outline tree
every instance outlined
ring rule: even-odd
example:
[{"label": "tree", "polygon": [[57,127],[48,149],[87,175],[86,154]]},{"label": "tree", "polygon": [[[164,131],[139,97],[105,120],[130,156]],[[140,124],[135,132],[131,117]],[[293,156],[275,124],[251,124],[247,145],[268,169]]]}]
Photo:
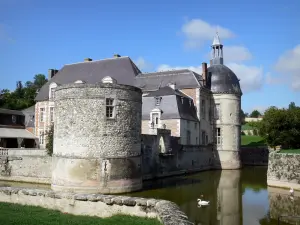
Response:
[{"label": "tree", "polygon": [[245,118],[246,116],[243,110],[241,109],[240,115],[241,119],[241,124],[245,124]]},{"label": "tree", "polygon": [[287,109],[280,109],[276,107],[271,107],[265,111],[264,117],[262,121],[258,123],[258,129],[261,136],[265,138],[266,142],[272,147],[280,145],[284,148],[300,148],[300,108],[295,106],[296,107],[290,107]]},{"label": "tree", "polygon": [[50,128],[46,133],[47,136],[46,141],[47,141],[46,144],[46,150],[48,155],[51,156],[52,156],[53,152],[53,148],[54,134],[54,125],[52,124]]},{"label": "tree", "polygon": [[35,74],[33,81],[29,81],[25,82],[25,87],[21,81],[17,81],[16,83],[16,87],[14,91],[10,91],[6,89],[1,90],[0,93],[0,108],[4,108],[16,110],[21,110],[25,108],[27,108],[35,104],[35,99],[37,92],[47,81],[45,75],[41,74],[37,74],[36,76]]},{"label": "tree", "polygon": [[262,115],[261,114],[258,110],[257,110],[253,110],[253,111],[250,115],[251,118],[257,118]]}]

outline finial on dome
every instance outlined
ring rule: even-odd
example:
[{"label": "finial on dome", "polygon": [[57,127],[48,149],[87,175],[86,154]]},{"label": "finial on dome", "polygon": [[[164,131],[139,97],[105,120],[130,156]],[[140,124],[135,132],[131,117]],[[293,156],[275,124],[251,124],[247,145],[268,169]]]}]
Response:
[{"label": "finial on dome", "polygon": [[212,46],[213,44],[213,46],[217,45],[221,45],[220,37],[219,36],[218,31],[217,29],[216,34],[214,38]]}]

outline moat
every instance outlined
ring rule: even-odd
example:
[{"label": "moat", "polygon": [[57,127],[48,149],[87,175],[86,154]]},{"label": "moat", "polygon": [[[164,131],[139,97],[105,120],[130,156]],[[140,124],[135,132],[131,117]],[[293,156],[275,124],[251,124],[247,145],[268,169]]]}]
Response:
[{"label": "moat", "polygon": [[[246,167],[241,170],[212,171],[208,171],[186,176],[165,178],[154,181],[146,181],[144,185],[146,190],[129,194],[131,196],[166,199],[175,202],[186,213],[190,220],[196,224],[207,225],[215,225],[219,224],[228,225],[274,225],[278,224],[276,218],[280,215],[294,215],[298,216],[300,213],[300,198],[295,195],[294,199],[290,199],[288,190],[282,189],[268,188],[266,183],[267,177],[266,178],[267,167]],[[49,186],[18,183],[11,183],[0,181],[0,186],[16,186],[46,188],[50,188]],[[199,208],[196,199],[203,195],[202,199],[210,201],[211,205]],[[282,223],[279,224],[297,224],[293,218],[286,218],[281,220],[289,223]]]}]

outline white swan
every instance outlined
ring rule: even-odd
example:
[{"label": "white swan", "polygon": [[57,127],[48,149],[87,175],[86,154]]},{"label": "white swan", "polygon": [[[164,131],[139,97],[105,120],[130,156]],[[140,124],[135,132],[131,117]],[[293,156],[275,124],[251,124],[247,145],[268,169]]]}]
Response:
[{"label": "white swan", "polygon": [[197,199],[199,207],[200,206],[205,206],[209,205],[209,201],[202,201],[201,199]]},{"label": "white swan", "polygon": [[289,193],[290,191],[290,195],[294,195],[294,190],[291,186]]}]

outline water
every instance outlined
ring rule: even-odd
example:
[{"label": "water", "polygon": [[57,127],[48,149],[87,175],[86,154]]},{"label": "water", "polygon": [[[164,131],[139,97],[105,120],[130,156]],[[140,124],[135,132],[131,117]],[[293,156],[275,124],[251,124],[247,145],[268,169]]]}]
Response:
[{"label": "water", "polygon": [[[279,215],[300,215],[300,198],[296,192],[294,200],[290,200],[289,191],[284,189],[272,188],[267,188],[266,177],[267,167],[247,167],[239,170],[207,171],[187,176],[173,177],[161,179],[154,181],[148,181],[144,183],[145,190],[138,192],[128,194],[128,195],[142,197],[166,199],[175,202],[186,213],[190,220],[196,224],[207,225],[277,225],[277,219]],[[49,188],[49,186],[2,182],[0,180],[0,186],[21,186],[45,188]],[[282,218],[279,225],[286,225],[297,224],[296,218]],[[205,207],[197,208],[197,199],[201,197],[204,200],[210,201],[210,205]],[[300,225],[300,218],[298,223]]]}]

